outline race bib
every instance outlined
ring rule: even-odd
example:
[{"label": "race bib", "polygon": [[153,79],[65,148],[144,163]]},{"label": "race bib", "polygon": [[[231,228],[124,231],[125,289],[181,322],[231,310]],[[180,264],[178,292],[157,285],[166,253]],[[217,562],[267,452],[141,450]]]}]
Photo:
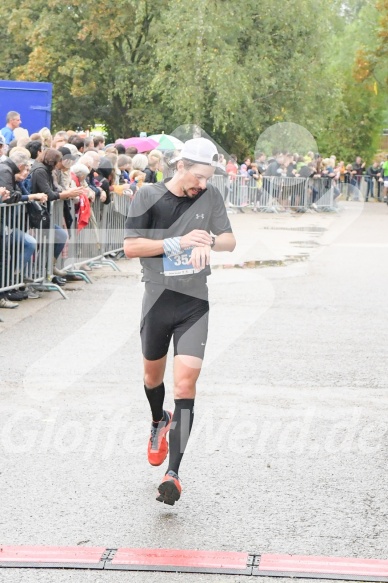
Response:
[{"label": "race bib", "polygon": [[200,268],[196,270],[190,262],[190,258],[192,250],[192,248],[188,248],[183,253],[174,256],[168,257],[164,254],[163,256],[163,260],[164,276],[180,276],[189,275],[201,272]]}]

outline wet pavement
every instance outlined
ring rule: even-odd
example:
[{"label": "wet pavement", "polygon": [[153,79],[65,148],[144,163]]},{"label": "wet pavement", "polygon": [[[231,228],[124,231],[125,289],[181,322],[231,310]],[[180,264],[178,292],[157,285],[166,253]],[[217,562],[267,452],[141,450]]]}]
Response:
[{"label": "wet pavement", "polygon": [[[230,215],[239,243],[233,254],[214,254],[214,270],[209,282],[211,302],[210,334],[204,368],[199,381],[193,432],[181,469],[183,495],[173,509],[155,502],[156,490],[164,469],[147,466],[146,453],[149,411],[142,387],[141,353],[138,332],[142,292],[137,261],[120,260],[120,274],[107,268],[93,272],[94,284],[76,283],[69,285],[69,302],[50,292],[40,300],[26,302],[14,311],[2,310],[0,329],[0,441],[2,509],[0,516],[0,541],[5,545],[141,547],[285,553],[387,559],[388,542],[387,452],[388,440],[388,383],[386,369],[388,339],[386,290],[388,249],[386,204],[344,203],[339,213],[292,215]],[[259,578],[218,575],[69,571],[0,570],[0,582],[149,582],[216,583],[255,581]],[[171,355],[166,376],[167,405],[171,404]]]}]

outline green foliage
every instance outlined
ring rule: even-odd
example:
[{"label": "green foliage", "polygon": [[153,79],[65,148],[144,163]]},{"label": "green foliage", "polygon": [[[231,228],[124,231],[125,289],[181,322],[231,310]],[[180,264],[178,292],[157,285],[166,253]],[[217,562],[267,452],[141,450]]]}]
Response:
[{"label": "green foliage", "polygon": [[385,111],[387,107],[386,97],[379,79],[382,64],[376,68],[373,76],[369,75],[370,57],[378,41],[376,26],[379,16],[375,3],[355,1],[348,4],[349,12],[336,31],[327,61],[329,65],[329,71],[337,89],[338,99],[333,102],[333,108],[319,132],[318,139],[320,149],[328,154],[335,153],[342,159],[352,161],[358,154],[370,162],[378,149]]},{"label": "green foliage", "polygon": [[364,54],[370,58],[376,37],[374,8],[369,1],[354,0],[344,3],[337,0],[290,0],[286,3],[276,0],[246,1],[241,8],[229,0],[162,0],[157,3],[146,0],[67,0],[9,0],[0,6],[0,14],[5,32],[0,69],[3,78],[54,82],[53,129],[93,126],[97,122],[104,122],[112,139],[136,135],[139,131],[171,133],[178,126],[187,123],[200,125],[228,151],[241,155],[252,154],[260,134],[276,122],[293,122],[304,127],[318,139],[319,148],[326,153],[337,152],[350,158],[356,153],[371,155],[384,107],[382,91],[376,95],[373,79],[359,77],[360,68],[356,61]]},{"label": "green foliage", "polygon": [[105,119],[113,135],[133,134],[147,117],[143,110],[148,97],[148,87],[153,73],[149,66],[152,57],[154,41],[151,37],[151,29],[157,13],[154,6],[146,0],[118,0],[114,3],[107,0],[97,3],[91,0],[70,0],[65,3],[59,0],[41,1],[12,0],[0,9],[0,14],[8,23],[9,45],[13,48],[15,58],[8,57],[3,64],[3,77],[40,81],[52,81],[54,85],[54,113],[53,120],[55,128],[81,125],[86,126]]}]

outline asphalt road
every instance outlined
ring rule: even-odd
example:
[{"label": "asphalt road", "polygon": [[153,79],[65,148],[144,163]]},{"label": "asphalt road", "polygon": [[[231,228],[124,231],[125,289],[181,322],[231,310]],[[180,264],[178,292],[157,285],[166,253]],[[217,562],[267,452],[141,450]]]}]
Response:
[{"label": "asphalt road", "polygon": [[[232,216],[233,223],[247,247],[237,255],[239,266],[282,240],[283,260],[288,255],[289,265],[252,269],[215,269],[210,279],[211,323],[205,366],[198,385],[194,429],[181,469],[183,495],[173,509],[155,502],[156,490],[164,469],[148,467],[146,457],[149,411],[143,391],[138,327],[142,290],[132,262],[122,261],[119,275],[105,268],[93,285],[73,284],[69,302],[56,298],[24,312],[24,318],[0,328],[0,483],[1,490],[0,541],[6,545],[71,545],[247,551],[388,559],[388,507],[387,448],[388,444],[387,317],[388,212],[387,205],[350,203],[338,214],[294,217]],[[258,578],[212,575],[0,569],[0,582],[142,582],[217,583],[258,581]],[[166,381],[168,404],[172,404],[170,359]]]}]

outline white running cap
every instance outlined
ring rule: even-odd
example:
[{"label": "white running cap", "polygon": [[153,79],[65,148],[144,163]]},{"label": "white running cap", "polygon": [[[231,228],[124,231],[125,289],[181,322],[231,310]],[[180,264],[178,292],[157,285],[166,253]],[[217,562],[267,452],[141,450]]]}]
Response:
[{"label": "white running cap", "polygon": [[184,144],[184,146],[179,155],[174,161],[177,161],[183,159],[201,164],[208,165],[215,167],[222,167],[219,163],[219,155],[216,147],[213,142],[202,137],[187,140]]}]

